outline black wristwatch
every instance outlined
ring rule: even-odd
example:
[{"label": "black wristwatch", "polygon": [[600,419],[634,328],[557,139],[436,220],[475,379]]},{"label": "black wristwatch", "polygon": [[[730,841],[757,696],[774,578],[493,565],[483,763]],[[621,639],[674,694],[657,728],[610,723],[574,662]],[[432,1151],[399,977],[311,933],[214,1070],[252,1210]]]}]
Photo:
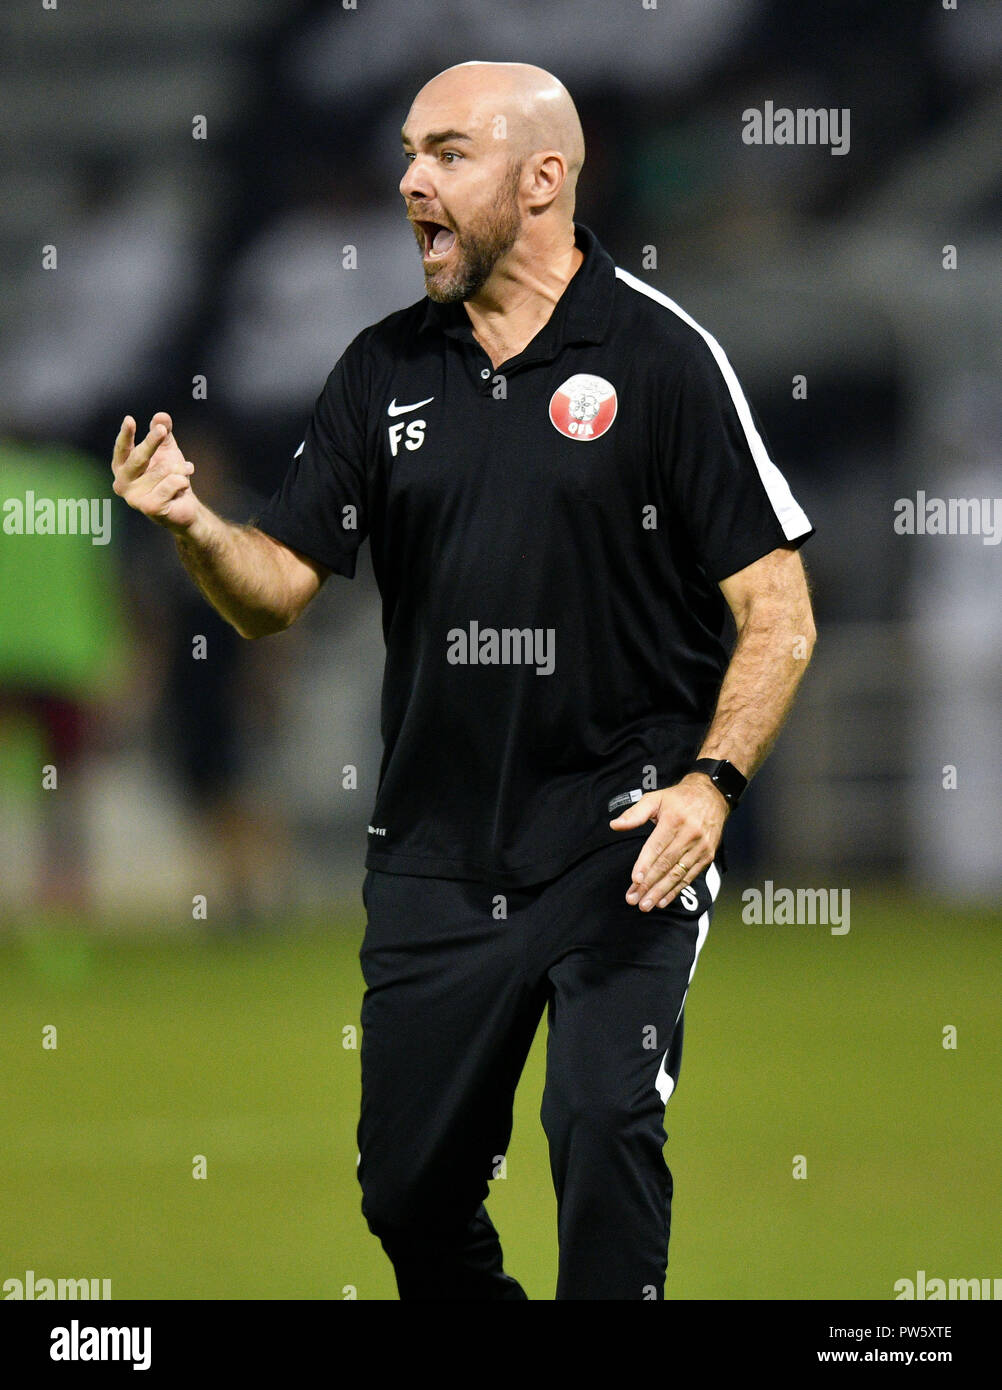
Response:
[{"label": "black wristwatch", "polygon": [[733,764],[726,760],[719,760],[707,758],[696,759],[690,770],[707,775],[723,796],[732,810],[736,807],[748,783],[748,779],[743,776]]}]

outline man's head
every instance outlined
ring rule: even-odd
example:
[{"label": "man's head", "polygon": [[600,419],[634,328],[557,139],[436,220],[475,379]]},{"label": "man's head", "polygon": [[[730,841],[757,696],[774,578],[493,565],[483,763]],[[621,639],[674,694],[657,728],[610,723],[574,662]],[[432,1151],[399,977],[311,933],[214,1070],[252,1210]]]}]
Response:
[{"label": "man's head", "polygon": [[528,64],[471,62],[447,69],[423,87],[413,102],[402,135],[408,166],[400,185],[422,254],[427,293],[440,303],[471,299],[481,290],[497,267],[520,254],[531,254],[572,235],[576,180],[584,159],[584,141],[575,106],[565,88],[550,73]]}]

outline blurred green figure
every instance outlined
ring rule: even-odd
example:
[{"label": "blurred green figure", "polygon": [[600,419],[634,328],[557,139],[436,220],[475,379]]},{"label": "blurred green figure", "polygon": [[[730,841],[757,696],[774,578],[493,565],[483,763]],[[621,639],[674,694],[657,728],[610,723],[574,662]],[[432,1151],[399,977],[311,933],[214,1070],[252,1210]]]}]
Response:
[{"label": "blurred green figure", "polygon": [[[87,906],[86,822],[78,771],[96,731],[98,710],[123,680],[126,643],[109,506],[103,474],[88,456],[61,446],[7,441],[0,442],[0,830],[5,865],[0,873],[0,906],[7,910],[29,905],[78,911]],[[16,901],[26,892],[30,904]]]}]

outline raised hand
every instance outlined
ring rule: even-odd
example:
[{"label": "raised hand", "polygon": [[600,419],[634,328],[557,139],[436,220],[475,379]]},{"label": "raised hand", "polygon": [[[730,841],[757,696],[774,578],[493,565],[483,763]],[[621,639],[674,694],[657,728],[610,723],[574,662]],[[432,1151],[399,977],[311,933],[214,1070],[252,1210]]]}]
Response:
[{"label": "raised hand", "polygon": [[171,416],[165,412],[159,412],[151,419],[149,432],[141,443],[136,444],[136,421],[130,416],[125,417],[115,444],[112,463],[114,478],[113,491],[137,511],[178,534],[186,533],[195,520],[200,505],[191,487],[194,465],[185,459],[173,434]]}]

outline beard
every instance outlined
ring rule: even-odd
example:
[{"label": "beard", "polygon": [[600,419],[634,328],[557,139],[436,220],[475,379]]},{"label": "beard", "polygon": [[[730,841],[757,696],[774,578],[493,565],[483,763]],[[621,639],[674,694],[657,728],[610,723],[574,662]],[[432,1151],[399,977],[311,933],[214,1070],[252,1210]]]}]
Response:
[{"label": "beard", "polygon": [[[521,217],[518,201],[521,161],[513,161],[498,191],[497,200],[475,221],[471,220],[463,230],[455,229],[454,260],[452,265],[438,264],[424,265],[426,293],[433,301],[444,304],[471,299],[480,291],[491,275],[497,263],[515,244],[521,229]],[[424,246],[423,234],[415,227],[422,250]]]}]

